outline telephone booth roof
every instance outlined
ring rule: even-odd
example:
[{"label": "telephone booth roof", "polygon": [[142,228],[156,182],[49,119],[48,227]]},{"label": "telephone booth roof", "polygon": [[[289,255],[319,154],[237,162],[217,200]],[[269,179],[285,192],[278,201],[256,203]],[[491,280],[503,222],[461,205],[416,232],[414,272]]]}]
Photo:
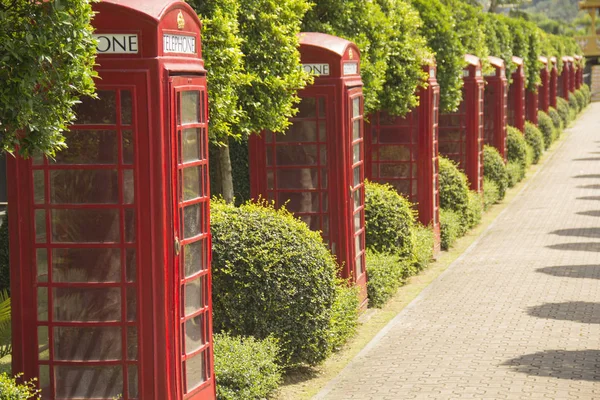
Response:
[{"label": "telephone booth roof", "polygon": [[480,67],[481,65],[480,60],[477,56],[469,54],[465,54],[464,58],[465,60],[468,64],[468,66],[473,66]]},{"label": "telephone booth roof", "polygon": [[515,56],[512,57],[512,62],[518,66],[523,66],[524,62],[522,58]]},{"label": "telephone booth roof", "polygon": [[496,69],[503,69],[505,68],[504,61],[503,59],[493,56],[488,56],[488,59],[491,65]]},{"label": "telephone booth roof", "polygon": [[322,33],[314,32],[303,32],[299,34],[300,48],[302,63],[306,64],[330,62],[332,65],[328,75],[323,77],[343,77],[360,75],[360,51],[355,44],[342,38]]},{"label": "telephone booth roof", "polygon": [[549,61],[547,57],[543,56],[539,56],[538,59],[540,62],[544,64],[544,68],[548,68],[547,67],[549,63]]},{"label": "telephone booth roof", "polygon": [[550,57],[549,61],[550,59],[550,62],[554,65],[556,65],[558,60],[557,59],[555,56],[551,56],[553,57]]}]

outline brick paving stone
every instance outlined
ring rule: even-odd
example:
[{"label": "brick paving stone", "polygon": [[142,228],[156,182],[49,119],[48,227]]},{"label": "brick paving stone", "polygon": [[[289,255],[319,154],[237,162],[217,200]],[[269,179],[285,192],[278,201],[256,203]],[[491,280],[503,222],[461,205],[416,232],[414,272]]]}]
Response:
[{"label": "brick paving stone", "polygon": [[477,399],[600,399],[600,103],[594,103],[587,109],[546,163],[497,219],[463,255],[394,319],[348,366],[317,395],[315,399]]}]

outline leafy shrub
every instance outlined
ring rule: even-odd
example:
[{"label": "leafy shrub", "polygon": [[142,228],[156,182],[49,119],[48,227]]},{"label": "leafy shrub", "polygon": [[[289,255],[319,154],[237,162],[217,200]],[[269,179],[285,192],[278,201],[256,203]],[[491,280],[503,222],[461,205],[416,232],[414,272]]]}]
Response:
[{"label": "leafy shrub", "polygon": [[474,191],[469,191],[468,198],[468,205],[467,210],[465,215],[465,219],[464,226],[469,229],[474,227],[478,225],[481,221],[483,213],[483,205],[481,195]]},{"label": "leafy shrub", "polygon": [[264,399],[276,389],[281,381],[281,369],[276,362],[279,350],[276,340],[270,337],[263,340],[259,340],[252,337],[235,337],[225,333],[214,335],[214,363],[217,388],[217,398],[225,400],[252,399]]},{"label": "leafy shrub", "polygon": [[[15,378],[10,377],[7,373],[0,373],[0,400],[28,400],[34,398],[40,398],[39,393],[34,382],[32,381],[26,382],[22,384],[18,384]],[[18,374],[16,378],[21,377]]]},{"label": "leafy shrub", "polygon": [[556,136],[558,137],[563,128],[563,123],[560,115],[556,109],[552,107],[550,107],[548,111],[548,114],[552,121],[555,128]]},{"label": "leafy shrub", "polygon": [[590,88],[587,84],[583,84],[580,89],[583,94],[586,101],[586,105],[590,103],[591,101],[591,92]]},{"label": "leafy shrub", "polygon": [[562,123],[563,128],[566,128],[570,122],[571,121],[570,116],[569,108],[569,104],[564,98],[558,97],[557,98],[557,111],[561,117]]},{"label": "leafy shrub", "polygon": [[12,339],[11,322],[11,300],[7,290],[2,290],[0,293],[0,360],[12,352]]},{"label": "leafy shrub", "polygon": [[409,201],[403,197],[390,185],[371,182],[365,182],[365,209],[366,243],[367,248],[380,252],[392,253],[405,257],[410,255],[414,241],[412,232],[415,222],[414,212]]},{"label": "leafy shrub", "polygon": [[581,90],[581,89],[575,91],[574,96],[576,98],[578,106],[579,111],[582,111],[585,107],[587,104],[587,102],[585,96]]},{"label": "leafy shrub", "polygon": [[521,164],[515,161],[509,161],[506,167],[508,175],[509,187],[513,187],[522,180],[524,179],[525,175],[525,170]]},{"label": "leafy shrub", "polygon": [[462,223],[463,223],[461,215],[454,211],[446,209],[440,209],[440,226],[441,246],[442,250],[449,250],[453,246],[456,241],[462,234]]},{"label": "leafy shrub", "polygon": [[6,214],[3,219],[2,223],[0,226],[0,290],[6,290],[10,292],[10,279],[9,256],[9,243],[8,220],[8,215]]},{"label": "leafy shrub", "polygon": [[356,329],[358,325],[359,307],[359,288],[343,280],[339,279],[336,285],[336,296],[331,311],[331,321],[328,335],[330,348],[333,351],[337,351],[356,333]]},{"label": "leafy shrub", "polygon": [[458,168],[457,164],[447,158],[439,156],[439,180],[440,202],[440,208],[455,211],[460,215],[464,215],[468,205],[468,193],[469,191],[467,177]]},{"label": "leafy shrub", "polygon": [[403,283],[406,278],[411,275],[410,270],[412,266],[409,260],[399,258],[396,254],[381,253],[368,250],[366,264],[368,277],[367,290],[369,301],[369,306],[375,308],[381,307],[395,294],[397,290]]},{"label": "leafy shrub", "polygon": [[434,241],[433,231],[431,227],[426,227],[418,223],[414,228],[414,245],[412,254],[413,254],[412,258],[414,263],[415,270],[418,271],[424,270],[433,257]]},{"label": "leafy shrub", "polygon": [[544,141],[544,146],[547,150],[556,138],[555,128],[552,120],[549,115],[542,111],[538,111],[538,128],[542,133]]},{"label": "leafy shrub", "polygon": [[568,100],[569,108],[573,110],[576,113],[574,114],[578,114],[580,110],[579,103],[576,96],[575,97],[574,93],[571,93]]},{"label": "leafy shrub", "polygon": [[508,162],[515,162],[522,166],[524,171],[528,166],[527,159],[527,143],[523,135],[517,128],[508,125],[507,134],[507,158]]},{"label": "leafy shrub", "polygon": [[484,188],[483,204],[484,210],[488,210],[491,206],[497,203],[500,197],[499,194],[499,190],[497,185],[494,181],[484,178],[483,188]]},{"label": "leafy shrub", "polygon": [[569,115],[570,121],[575,121],[577,117],[578,111],[574,108],[569,107]]},{"label": "leafy shrub", "polygon": [[533,124],[526,120],[525,126],[525,130],[524,135],[528,145],[532,151],[532,163],[537,164],[540,159],[544,149],[544,139],[542,134],[538,128]]},{"label": "leafy shrub", "polygon": [[502,157],[499,153],[498,150],[491,146],[485,144],[484,149],[484,176],[493,181],[497,184],[499,191],[499,198],[500,200],[504,198],[508,185],[508,175],[506,170],[506,166]]},{"label": "leafy shrub", "polygon": [[218,200],[211,202],[211,230],[213,237],[213,269],[212,273],[214,328],[215,332],[227,332],[237,336],[253,336],[261,340],[273,335],[281,347],[280,364],[286,367],[303,363],[314,365],[326,358],[330,349],[328,338],[331,320],[331,308],[335,301],[336,263],[318,232],[311,231],[306,225],[284,209],[276,210],[269,204],[246,203],[238,208]]}]

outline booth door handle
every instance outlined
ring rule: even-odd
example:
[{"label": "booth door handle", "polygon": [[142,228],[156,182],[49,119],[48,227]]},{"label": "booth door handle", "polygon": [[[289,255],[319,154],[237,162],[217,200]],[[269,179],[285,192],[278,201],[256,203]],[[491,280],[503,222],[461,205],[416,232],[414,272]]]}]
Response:
[{"label": "booth door handle", "polygon": [[177,235],[175,237],[174,243],[174,247],[176,256],[178,256],[180,254],[181,246],[180,241]]}]

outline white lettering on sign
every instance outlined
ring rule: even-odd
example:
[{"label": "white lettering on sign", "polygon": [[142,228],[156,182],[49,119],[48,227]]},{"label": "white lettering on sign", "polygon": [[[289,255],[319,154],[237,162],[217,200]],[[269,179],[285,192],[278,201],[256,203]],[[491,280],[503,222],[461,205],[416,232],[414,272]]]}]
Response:
[{"label": "white lettering on sign", "polygon": [[346,75],[353,75],[358,74],[358,63],[356,62],[347,62],[343,64],[343,74]]},{"label": "white lettering on sign", "polygon": [[430,68],[429,70],[429,74],[430,78],[435,78],[435,70],[434,68]]},{"label": "white lettering on sign", "polygon": [[194,36],[181,35],[167,34],[163,34],[163,45],[164,53],[170,53],[193,54],[197,54],[196,47],[196,37]]},{"label": "white lettering on sign", "polygon": [[100,54],[137,54],[139,50],[138,34],[94,34],[93,36],[97,41],[97,52]]},{"label": "white lettering on sign", "polygon": [[329,64],[303,64],[302,67],[304,71],[310,74],[318,76],[329,76],[330,74],[330,68]]}]

